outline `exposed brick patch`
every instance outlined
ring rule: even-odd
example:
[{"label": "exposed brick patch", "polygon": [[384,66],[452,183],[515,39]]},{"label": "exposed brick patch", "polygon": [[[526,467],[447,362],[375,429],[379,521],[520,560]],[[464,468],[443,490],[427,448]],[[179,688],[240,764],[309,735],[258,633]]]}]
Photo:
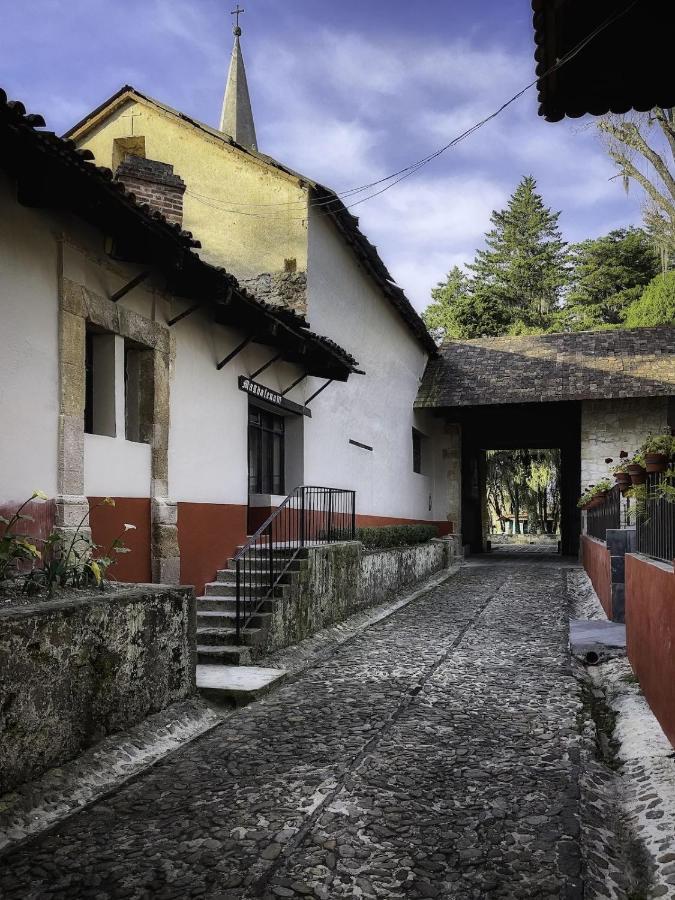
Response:
[{"label": "exposed brick patch", "polygon": [[117,169],[116,178],[124,184],[127,189],[133,193],[140,204],[146,203],[154,209],[160,211],[169,222],[182,225],[183,215],[183,198],[186,188],[185,182],[178,175],[174,174],[172,165],[140,157],[128,155]]}]

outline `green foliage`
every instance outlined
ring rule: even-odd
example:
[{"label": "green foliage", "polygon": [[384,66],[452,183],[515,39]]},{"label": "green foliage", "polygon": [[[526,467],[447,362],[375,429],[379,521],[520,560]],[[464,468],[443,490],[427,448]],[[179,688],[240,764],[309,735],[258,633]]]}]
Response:
[{"label": "green foliage", "polygon": [[31,496],[20,505],[10,519],[0,516],[0,525],[5,525],[0,540],[0,582],[15,574],[21,561],[34,561],[41,558],[41,553],[31,538],[24,534],[18,533],[14,530],[19,521],[33,521],[32,517],[23,513],[23,509],[32,501],[38,499],[42,500],[46,499],[46,495],[40,491],[34,491]]},{"label": "green foliage", "polygon": [[598,495],[612,490],[613,486],[610,480],[606,478],[602,479],[596,484],[589,486],[579,499],[577,506],[582,507],[595,497]]},{"label": "green foliage", "polygon": [[665,274],[658,275],[648,284],[641,296],[632,303],[626,312],[625,323],[626,327],[640,327],[666,325],[675,325],[675,271],[671,271]]},{"label": "green foliage", "polygon": [[648,453],[661,454],[669,458],[675,456],[675,438],[670,433],[670,429],[667,432],[659,434],[649,434],[639,449],[643,455]]},{"label": "green foliage", "polygon": [[[17,510],[10,520],[0,517],[0,523],[5,525],[0,541],[0,581],[12,575],[19,575],[18,565],[21,560],[40,562],[23,575],[24,588],[31,593],[45,588],[51,596],[56,586],[78,588],[93,585],[103,589],[108,570],[114,563],[118,555],[129,552],[122,541],[122,535],[128,531],[135,529],[135,525],[125,524],[123,532],[115,538],[103,554],[95,555],[103,548],[96,544],[82,531],[90,514],[89,510],[84,514],[68,542],[59,531],[53,531],[42,543],[42,552],[31,539],[13,530],[18,522],[32,519],[21,512],[30,501],[37,499],[48,499],[42,491],[35,491]],[[104,498],[98,506],[115,506],[113,498]]]},{"label": "green foliage", "polygon": [[[545,330],[550,321],[551,313],[558,305],[563,287],[568,279],[566,248],[558,227],[559,214],[544,206],[542,197],[536,192],[536,180],[528,175],[521,180],[504,210],[493,212],[491,217],[492,229],[486,236],[486,248],[477,252],[474,263],[468,267],[473,273],[472,294],[481,315],[477,316],[473,337],[485,334],[501,334],[522,328]],[[491,319],[484,313],[492,309]]]},{"label": "green foliage", "polygon": [[424,543],[438,536],[438,530],[436,526],[428,525],[397,525],[392,526],[357,528],[356,533],[356,539],[369,549],[384,549]]},{"label": "green foliage", "polygon": [[558,450],[518,450],[491,450],[486,452],[486,483],[488,507],[492,524],[500,523],[503,530],[505,519],[512,515],[514,520],[515,533],[520,533],[520,514],[526,509],[531,532],[544,530],[548,521],[553,521],[553,530],[557,531],[560,509],[559,472],[560,463]]},{"label": "green foliage", "polygon": [[445,282],[438,284],[432,291],[432,301],[422,314],[424,321],[435,340],[440,343],[447,338],[454,337],[466,337],[463,319],[467,303],[470,307],[470,279],[459,267],[454,266],[448,274]]},{"label": "green foliage", "polygon": [[452,269],[444,282],[432,290],[432,302],[422,316],[436,340],[440,342],[449,338],[462,339],[509,334],[535,333],[546,329],[550,323],[552,311],[558,306],[562,289],[567,280],[566,244],[562,241],[557,222],[559,215],[546,207],[536,189],[535,179],[529,176],[522,179],[503,211],[493,211],[491,218],[492,228],[486,236],[486,248],[477,252],[469,276],[458,267]]},{"label": "green foliage", "polygon": [[570,289],[565,299],[565,304],[555,318],[558,330],[572,331],[598,329],[621,324],[629,306],[640,297],[644,288],[659,271],[659,260],[648,237],[640,228],[618,229],[602,237],[586,240],[569,248],[572,267]]}]

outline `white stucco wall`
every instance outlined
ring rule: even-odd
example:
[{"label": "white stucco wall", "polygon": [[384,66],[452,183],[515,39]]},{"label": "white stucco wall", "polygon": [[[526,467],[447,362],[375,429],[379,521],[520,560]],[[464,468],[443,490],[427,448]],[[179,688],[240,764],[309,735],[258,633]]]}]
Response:
[{"label": "white stucco wall", "polygon": [[[307,482],[357,489],[358,513],[388,517],[445,519],[448,507],[439,508],[440,496],[433,491],[433,465],[428,461],[425,475],[413,473],[411,432],[414,424],[423,434],[431,434],[435,425],[423,415],[413,413],[413,405],[428,356],[372,280],[358,265],[352,252],[327,217],[315,211],[310,214],[308,288],[308,315],[312,329],[331,338],[355,356],[366,376],[352,375],[347,384],[334,383],[312,403],[313,416],[305,432]],[[373,447],[372,453],[349,444],[350,438]],[[312,378],[308,389],[315,390],[323,382]]]},{"label": "white stucco wall", "polygon": [[604,460],[609,457],[618,462],[621,449],[632,454],[644,440],[649,432],[658,433],[667,425],[667,398],[663,397],[590,401],[583,401],[581,421],[581,489],[592,483],[596,483],[607,474],[608,467]]},{"label": "white stucco wall", "polygon": [[[245,505],[248,501],[248,395],[238,388],[238,376],[251,374],[277,353],[273,348],[251,344],[220,371],[215,366],[244,339],[241,332],[214,324],[206,313],[198,312],[179,323],[175,328],[176,352],[171,391],[171,426],[169,446],[169,491],[173,499],[180,501]],[[282,391],[302,373],[295,366],[277,362],[255,380],[276,391]],[[298,460],[288,476],[286,486],[289,491],[296,486],[294,479],[302,480],[302,460]]]},{"label": "white stucco wall", "polygon": [[0,173],[0,334],[2,346],[0,361],[0,503],[13,503],[25,499],[35,489],[43,490],[50,496],[55,496],[57,485],[58,381],[58,326],[57,243],[50,218],[39,212],[21,206],[16,202],[14,186]]}]

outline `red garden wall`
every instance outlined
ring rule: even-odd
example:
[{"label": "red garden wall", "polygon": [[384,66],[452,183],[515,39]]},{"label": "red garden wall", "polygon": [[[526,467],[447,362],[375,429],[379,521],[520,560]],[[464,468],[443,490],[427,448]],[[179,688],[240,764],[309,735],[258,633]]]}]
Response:
[{"label": "red garden wall", "polygon": [[628,657],[646,699],[671,743],[675,746],[675,573],[672,565],[656,562],[635,554],[626,554],[626,632]]},{"label": "red garden wall", "polygon": [[582,561],[583,566],[591,581],[598,597],[608,618],[612,620],[612,600],[610,555],[605,543],[586,535],[582,535],[581,541]]}]

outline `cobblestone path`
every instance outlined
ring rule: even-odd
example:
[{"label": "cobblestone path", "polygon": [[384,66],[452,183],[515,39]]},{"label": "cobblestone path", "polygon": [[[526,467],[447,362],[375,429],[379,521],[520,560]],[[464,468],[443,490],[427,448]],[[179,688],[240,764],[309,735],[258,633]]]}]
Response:
[{"label": "cobblestone path", "polygon": [[447,583],[370,628],[266,699],[245,709],[121,790],[0,860],[0,895],[7,900],[37,898],[276,898],[581,898],[575,684],[568,666],[564,568],[545,559],[465,568]]}]

